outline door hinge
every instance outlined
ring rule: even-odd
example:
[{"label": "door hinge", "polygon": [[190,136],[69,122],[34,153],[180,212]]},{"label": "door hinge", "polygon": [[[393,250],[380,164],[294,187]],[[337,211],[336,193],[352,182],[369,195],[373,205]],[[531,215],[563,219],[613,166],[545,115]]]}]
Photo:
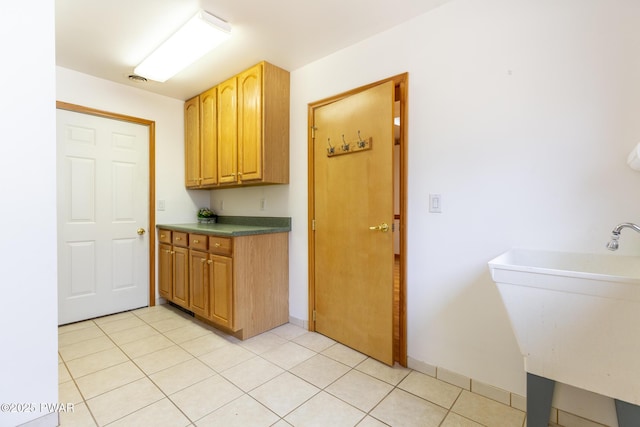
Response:
[{"label": "door hinge", "polygon": [[312,319],[315,323],[316,319],[316,312],[315,308],[312,312]]},{"label": "door hinge", "polygon": [[311,134],[312,139],[315,139],[315,132],[317,129],[316,127],[312,125],[310,128],[311,129],[311,133],[312,135]]},{"label": "door hinge", "polygon": [[392,223],[391,228],[392,232],[395,232],[395,223]]},{"label": "door hinge", "polygon": [[315,219],[312,219],[311,225],[312,231],[315,231]]}]

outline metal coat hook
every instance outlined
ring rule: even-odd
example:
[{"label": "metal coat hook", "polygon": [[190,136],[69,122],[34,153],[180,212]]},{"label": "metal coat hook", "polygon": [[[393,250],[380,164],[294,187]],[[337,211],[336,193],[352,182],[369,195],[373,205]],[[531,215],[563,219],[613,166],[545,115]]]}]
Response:
[{"label": "metal coat hook", "polygon": [[359,148],[364,148],[366,144],[367,143],[363,140],[362,139],[360,134],[360,130],[357,131],[358,135],[358,140],[357,144]]},{"label": "metal coat hook", "polygon": [[327,148],[327,153],[331,155],[335,153],[335,148],[331,145],[330,140],[330,138],[328,138],[328,142],[329,148]]},{"label": "metal coat hook", "polygon": [[345,138],[343,133],[342,135],[343,143],[342,147],[343,151],[349,151],[350,147],[350,144],[346,143]]}]

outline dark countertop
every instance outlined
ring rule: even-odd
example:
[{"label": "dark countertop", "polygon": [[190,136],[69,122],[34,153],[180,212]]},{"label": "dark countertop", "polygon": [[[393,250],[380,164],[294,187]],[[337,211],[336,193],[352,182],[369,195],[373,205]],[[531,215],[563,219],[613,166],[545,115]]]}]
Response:
[{"label": "dark countertop", "polygon": [[249,217],[227,216],[219,216],[216,223],[210,224],[193,223],[177,224],[157,224],[157,228],[186,232],[232,237],[250,235],[276,233],[291,232],[291,218],[287,217]]}]

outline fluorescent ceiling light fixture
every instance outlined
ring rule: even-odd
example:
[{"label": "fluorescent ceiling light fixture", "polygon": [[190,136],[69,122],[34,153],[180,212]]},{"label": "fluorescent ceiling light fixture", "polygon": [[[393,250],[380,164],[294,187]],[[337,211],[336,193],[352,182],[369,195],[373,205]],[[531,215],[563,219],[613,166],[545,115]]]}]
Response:
[{"label": "fluorescent ceiling light fixture", "polygon": [[134,73],[155,81],[164,82],[197,60],[230,37],[231,27],[228,23],[204,11],[200,11],[152,53],[134,69]]}]

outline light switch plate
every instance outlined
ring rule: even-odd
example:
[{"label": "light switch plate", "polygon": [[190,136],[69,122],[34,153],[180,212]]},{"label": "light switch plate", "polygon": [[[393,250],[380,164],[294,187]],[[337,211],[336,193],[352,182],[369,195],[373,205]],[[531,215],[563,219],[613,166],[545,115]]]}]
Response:
[{"label": "light switch plate", "polygon": [[432,213],[442,213],[442,198],[441,194],[430,194],[429,197],[429,212]]}]

